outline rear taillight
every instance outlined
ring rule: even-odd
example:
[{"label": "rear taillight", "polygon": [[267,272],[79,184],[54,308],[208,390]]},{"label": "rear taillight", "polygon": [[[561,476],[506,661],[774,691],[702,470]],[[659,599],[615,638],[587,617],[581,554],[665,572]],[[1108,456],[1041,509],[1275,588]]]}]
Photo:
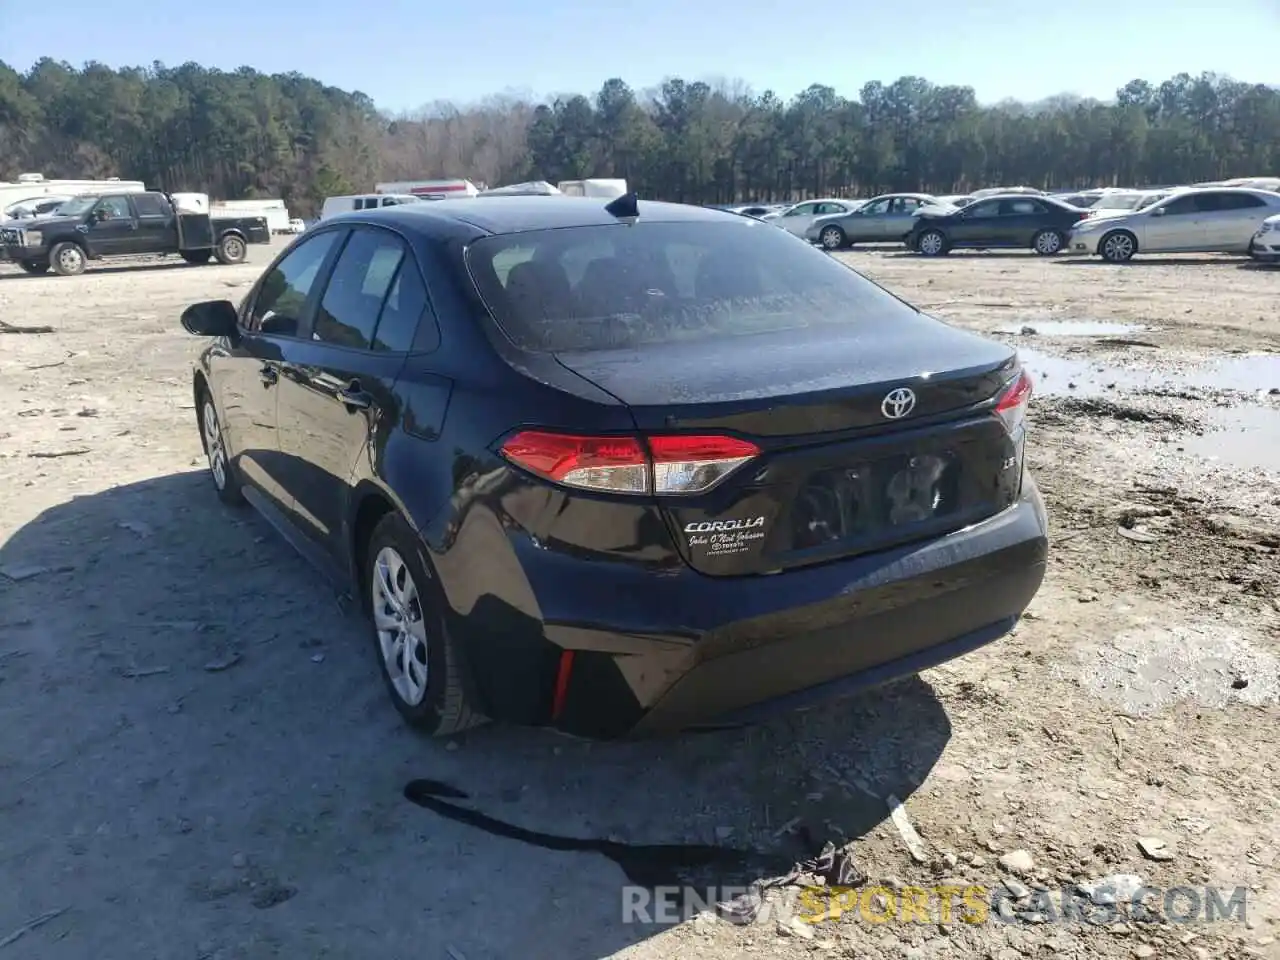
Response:
[{"label": "rear taillight", "polygon": [[759,448],[746,440],[720,435],[665,435],[642,437],[597,437],[531,430],[520,432],[503,443],[501,453],[510,462],[534,474],[563,485],[602,492],[638,494],[694,494],[707,491],[760,453]]},{"label": "rear taillight", "polygon": [[994,412],[1003,422],[1009,434],[1013,435],[1024,420],[1027,407],[1033,391],[1032,379],[1025,369],[1021,369],[1017,375],[1001,391]]}]

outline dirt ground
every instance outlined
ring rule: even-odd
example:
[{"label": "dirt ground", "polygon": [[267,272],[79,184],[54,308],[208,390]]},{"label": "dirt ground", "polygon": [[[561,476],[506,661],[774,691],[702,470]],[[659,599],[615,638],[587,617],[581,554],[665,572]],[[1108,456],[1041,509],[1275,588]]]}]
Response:
[{"label": "dirt ground", "polygon": [[[244,267],[151,264],[99,267],[79,278],[31,277],[0,267],[0,321],[53,331],[0,336],[0,958],[267,958],[778,958],[1225,958],[1280,955],[1280,315],[1275,310],[1280,273],[1226,258],[1143,259],[1126,266],[1018,255],[959,255],[928,262],[887,249],[839,256],[935,315],[1018,344],[1037,380],[1029,458],[1052,515],[1052,559],[1046,584],[1014,636],[909,682],[752,729],[643,743],[587,744],[536,731],[485,727],[447,744],[412,736],[388,704],[361,625],[260,520],[221,508],[204,473],[190,390],[190,364],[202,345],[177,326],[181,307],[197,299],[240,297],[271,254],[257,247]],[[1016,900],[1013,922],[879,922],[857,911],[814,925],[794,922],[795,888],[772,894],[770,915],[744,926],[705,913],[677,926],[624,921],[623,872],[598,854],[549,851],[450,822],[403,800],[403,785],[420,776],[460,786],[484,812],[538,831],[641,843],[720,842],[764,850],[797,830],[849,842],[875,914],[902,903],[898,887],[979,886]],[[1153,889],[1195,888],[1167,911],[1105,924],[1058,921],[1059,890],[1094,892],[1116,875],[1134,875]],[[1207,886],[1247,889],[1245,918],[1187,924]],[[896,796],[921,842],[914,857],[885,804]]]}]

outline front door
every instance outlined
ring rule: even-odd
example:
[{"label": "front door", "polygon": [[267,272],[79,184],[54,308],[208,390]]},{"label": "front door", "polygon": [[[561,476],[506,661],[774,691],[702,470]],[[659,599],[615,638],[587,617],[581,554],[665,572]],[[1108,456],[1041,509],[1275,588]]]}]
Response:
[{"label": "front door", "polygon": [[889,209],[891,198],[879,198],[869,202],[848,218],[847,237],[852,242],[881,242],[888,239],[890,230]]},{"label": "front door", "polygon": [[1144,252],[1173,252],[1195,249],[1203,244],[1202,231],[1203,217],[1195,194],[1185,194],[1168,200],[1154,208],[1143,222],[1143,236],[1139,238],[1139,249]]},{"label": "front door", "polygon": [[101,197],[91,211],[85,227],[87,239],[92,253],[109,256],[135,253],[137,242],[137,225],[127,195]]},{"label": "front door", "polygon": [[976,246],[991,242],[991,237],[999,232],[1000,210],[1000,199],[978,201],[963,209],[948,227],[948,232],[953,243],[964,246]]},{"label": "front door", "polygon": [[308,237],[296,244],[269,269],[242,305],[239,337],[228,354],[211,360],[215,396],[223,397],[222,421],[230,458],[234,459],[243,480],[257,488],[282,512],[288,513],[293,501],[282,480],[283,467],[277,426],[282,360],[298,338],[309,307],[315,302],[320,272],[346,231],[330,230]]},{"label": "front door", "polygon": [[340,562],[346,555],[348,510],[355,480],[376,471],[375,461],[398,417],[393,389],[426,306],[426,290],[413,254],[396,234],[378,227],[356,226],[339,254],[305,336],[287,346],[281,373],[279,423],[286,484],[293,498],[293,520],[315,543]]}]

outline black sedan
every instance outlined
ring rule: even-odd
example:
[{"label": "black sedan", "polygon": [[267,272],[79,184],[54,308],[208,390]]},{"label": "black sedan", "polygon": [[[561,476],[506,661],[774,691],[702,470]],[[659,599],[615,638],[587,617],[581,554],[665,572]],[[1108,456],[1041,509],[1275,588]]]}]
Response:
[{"label": "black sedan", "polygon": [[227,505],[250,501],[303,554],[354,591],[370,621],[371,645],[395,706],[412,725],[444,735],[489,718],[598,738],[749,721],[769,712],[913,674],[1004,636],[1042,584],[1047,550],[1045,508],[1024,464],[1024,415],[1032,387],[1013,350],[925,316],[844,265],[766,222],[690,206],[640,202],[630,195],[613,201],[562,197],[460,199],[343,214],[311,228],[272,263],[238,308],[223,300],[191,305],[182,317],[188,332],[216,338],[194,368],[194,400],[215,491]]},{"label": "black sedan", "polygon": [[943,208],[922,208],[906,240],[908,248],[928,256],[945,255],[954,249],[969,248],[979,249],[1030,248],[1040,255],[1051,256],[1063,250],[1074,224],[1090,216],[1090,212],[1048,196],[1032,196],[1013,194],[984,198],[959,209]]}]

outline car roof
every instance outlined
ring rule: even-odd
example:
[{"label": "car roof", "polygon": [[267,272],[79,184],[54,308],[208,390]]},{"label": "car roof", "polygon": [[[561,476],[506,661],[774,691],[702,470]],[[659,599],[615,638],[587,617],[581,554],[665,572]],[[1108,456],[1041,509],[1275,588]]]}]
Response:
[{"label": "car roof", "polygon": [[[329,219],[326,223],[361,221],[387,223],[408,231],[435,231],[465,225],[491,235],[518,233],[539,230],[618,224],[619,220],[605,210],[610,199],[564,196],[493,196],[481,198],[450,199],[418,204],[405,204],[343,214]],[[639,222],[740,222],[741,218],[733,213],[691,205],[652,201],[638,201]]]}]

